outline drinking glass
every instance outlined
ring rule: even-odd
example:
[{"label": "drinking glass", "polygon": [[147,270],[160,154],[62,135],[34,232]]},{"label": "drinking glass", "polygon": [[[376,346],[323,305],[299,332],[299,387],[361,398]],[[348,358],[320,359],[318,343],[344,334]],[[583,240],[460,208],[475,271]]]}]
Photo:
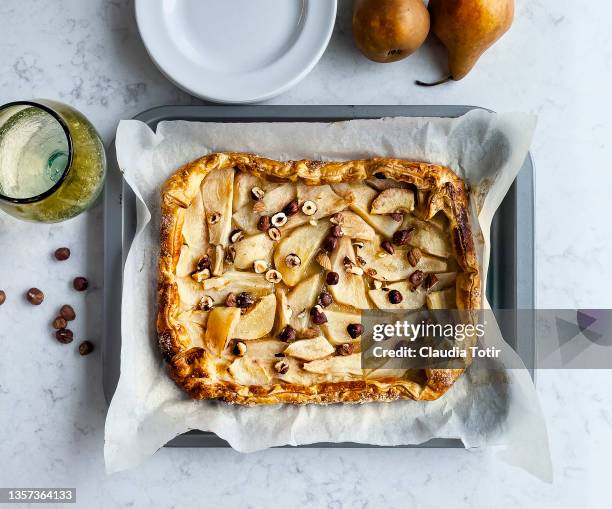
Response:
[{"label": "drinking glass", "polygon": [[65,104],[48,100],[13,102],[0,107],[0,209],[17,218],[35,222],[53,223],[63,221],[76,216],[91,206],[99,195],[103,187],[106,170],[106,157],[103,144],[93,125],[77,110]]}]

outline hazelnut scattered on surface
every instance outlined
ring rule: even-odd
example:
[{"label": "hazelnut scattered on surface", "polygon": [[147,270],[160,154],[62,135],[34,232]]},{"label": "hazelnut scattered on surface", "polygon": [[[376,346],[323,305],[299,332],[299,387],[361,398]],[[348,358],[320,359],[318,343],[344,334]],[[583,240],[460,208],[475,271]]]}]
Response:
[{"label": "hazelnut scattered on surface", "polygon": [[318,298],[318,300],[319,304],[323,307],[327,307],[333,303],[333,299],[331,295],[327,292],[321,292]]},{"label": "hazelnut scattered on surface", "polygon": [[331,228],[330,233],[333,237],[339,238],[343,236],[345,234],[344,233],[341,226],[340,225],[336,225]]},{"label": "hazelnut scattered on surface", "polygon": [[30,304],[38,306],[39,305],[43,302],[44,298],[44,294],[42,291],[37,288],[30,288],[27,292],[26,294],[26,298]]},{"label": "hazelnut scattered on surface", "polygon": [[72,342],[73,340],[73,332],[69,329],[63,328],[65,329],[60,329],[56,331],[55,336],[58,341],[63,344],[67,344]]},{"label": "hazelnut scattered on surface", "polygon": [[398,304],[402,302],[403,301],[403,297],[401,293],[397,290],[390,290],[388,293],[388,299],[391,304]]},{"label": "hazelnut scattered on surface", "polygon": [[353,345],[349,343],[345,343],[338,346],[336,350],[336,353],[341,356],[346,356],[351,355],[354,351],[354,347]]},{"label": "hazelnut scattered on surface", "polygon": [[310,200],[308,200],[303,203],[302,207],[302,211],[305,215],[310,216],[314,215],[315,214],[317,210],[317,206],[315,202]]},{"label": "hazelnut scattered on surface", "polygon": [[88,280],[84,277],[76,277],[73,281],[73,285],[74,289],[81,292],[87,290],[87,289],[89,285]]},{"label": "hazelnut scattered on surface", "polygon": [[261,216],[258,221],[257,226],[258,230],[263,232],[267,232],[270,229],[271,225],[271,220],[269,216]]},{"label": "hazelnut scattered on surface", "polygon": [[234,229],[230,234],[230,242],[232,243],[236,243],[244,239],[244,232],[240,229]]},{"label": "hazelnut scattered on surface", "polygon": [[270,269],[272,270],[267,271],[265,275],[265,279],[269,282],[276,284],[282,282],[282,274],[278,271],[274,269]]},{"label": "hazelnut scattered on surface", "polygon": [[338,238],[330,235],[325,238],[323,242],[323,249],[326,251],[331,252],[335,250],[338,244]]},{"label": "hazelnut scattered on surface", "polygon": [[204,296],[200,301],[199,305],[199,309],[205,311],[209,311],[213,308],[214,302],[213,298],[210,296]]},{"label": "hazelnut scattered on surface", "polygon": [[354,323],[356,324],[349,324],[347,327],[347,331],[349,335],[352,339],[355,339],[359,337],[363,334],[364,329],[363,325],[359,323]]},{"label": "hazelnut scattered on surface", "polygon": [[71,321],[75,319],[76,318],[76,314],[72,306],[65,304],[67,305],[63,305],[60,309],[60,316],[66,320],[67,321]]},{"label": "hazelnut scattered on surface", "polygon": [[321,325],[328,322],[326,321],[328,321],[327,317],[323,312],[321,307],[317,305],[312,308],[310,313],[311,317],[313,323],[317,325]]},{"label": "hazelnut scattered on surface", "polygon": [[411,266],[416,267],[422,257],[422,253],[420,249],[415,247],[408,251],[408,260]]},{"label": "hazelnut scattered on surface", "polygon": [[94,351],[94,344],[87,340],[82,342],[79,346],[79,352],[81,356],[85,356],[88,355]]},{"label": "hazelnut scattered on surface", "polygon": [[409,281],[413,286],[415,288],[419,287],[422,283],[424,278],[424,274],[423,272],[419,270],[415,270],[409,277]]},{"label": "hazelnut scattered on surface", "polygon": [[285,225],[287,223],[288,219],[286,214],[282,212],[281,212],[274,214],[271,218],[271,222],[273,226],[277,227],[281,227]]},{"label": "hazelnut scattered on surface", "polygon": [[252,306],[255,302],[255,297],[251,293],[247,292],[242,292],[237,296],[236,303],[237,308],[246,309]]},{"label": "hazelnut scattered on surface", "polygon": [[54,319],[52,323],[52,327],[57,330],[64,329],[67,327],[67,320],[60,316],[59,316]]},{"label": "hazelnut scattered on surface", "polygon": [[276,227],[270,227],[267,233],[270,239],[274,241],[278,241],[280,240],[282,235],[281,234],[280,230]]},{"label": "hazelnut scattered on surface", "polygon": [[283,208],[283,212],[288,217],[296,214],[299,210],[299,204],[297,199],[295,199],[290,202]]},{"label": "hazelnut scattered on surface", "polygon": [[280,374],[286,374],[289,370],[289,363],[286,359],[282,359],[274,364],[274,369]]},{"label": "hazelnut scattered on surface", "polygon": [[395,253],[395,249],[390,241],[386,240],[381,243],[381,248],[388,253],[392,255]]},{"label": "hazelnut scattered on surface", "polygon": [[297,332],[292,326],[288,325],[283,328],[278,337],[282,341],[288,342],[291,341],[295,340],[297,335]]},{"label": "hazelnut scattered on surface", "polygon": [[237,297],[235,293],[231,292],[226,296],[225,303],[226,307],[236,307],[237,303]]},{"label": "hazelnut scattered on surface", "polygon": [[262,188],[258,187],[253,187],[251,191],[252,198],[256,201],[258,201],[264,198],[265,194],[264,190]]},{"label": "hazelnut scattered on surface", "polygon": [[400,230],[396,231],[393,235],[393,243],[398,246],[402,246],[408,244],[412,238],[415,229],[411,228],[410,230]]},{"label": "hazelnut scattered on surface", "polygon": [[339,283],[339,275],[337,272],[331,271],[327,273],[326,278],[326,284],[331,286],[336,285]]},{"label": "hazelnut scattered on surface", "polygon": [[291,268],[298,267],[301,265],[301,260],[298,255],[297,255],[293,253],[286,256],[285,261],[286,265]]},{"label": "hazelnut scattered on surface", "polygon": [[4,304],[4,303],[6,300],[6,293],[2,290],[0,290],[0,305]]},{"label": "hazelnut scattered on surface", "polygon": [[233,349],[234,356],[235,355],[239,357],[243,357],[246,354],[247,350],[247,346],[244,342],[240,341],[237,341]]},{"label": "hazelnut scattered on surface", "polygon": [[71,252],[69,248],[65,247],[62,247],[57,249],[54,253],[55,258],[59,261],[63,261],[68,260],[71,254]]},{"label": "hazelnut scattered on surface", "polygon": [[206,255],[200,259],[196,267],[196,272],[199,272],[211,268],[211,261],[209,256],[207,255]]}]

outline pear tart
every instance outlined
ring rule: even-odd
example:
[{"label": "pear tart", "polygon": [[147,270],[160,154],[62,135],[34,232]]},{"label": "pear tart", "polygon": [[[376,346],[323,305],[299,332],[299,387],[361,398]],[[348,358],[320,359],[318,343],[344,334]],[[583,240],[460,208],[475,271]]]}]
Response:
[{"label": "pear tart", "polygon": [[249,154],[215,153],[181,167],[163,186],[157,324],[160,348],[172,378],[193,397],[245,404],[362,402],[400,399],[433,400],[441,396],[464,371],[460,369],[403,370],[385,368],[361,369],[360,343],[362,310],[379,309],[403,311],[424,308],[479,309],[481,296],[478,264],[468,219],[468,198],[463,181],[448,168],[420,162],[378,158],[342,162],[300,161],[281,162]]}]

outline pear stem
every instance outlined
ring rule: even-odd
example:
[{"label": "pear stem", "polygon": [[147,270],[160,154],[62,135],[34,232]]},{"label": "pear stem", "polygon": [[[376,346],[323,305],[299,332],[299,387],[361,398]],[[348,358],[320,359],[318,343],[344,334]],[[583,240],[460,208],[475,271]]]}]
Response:
[{"label": "pear stem", "polygon": [[431,87],[446,83],[452,80],[452,76],[448,76],[438,81],[432,83],[428,83],[418,80],[415,81],[415,84],[419,86],[426,87]]}]

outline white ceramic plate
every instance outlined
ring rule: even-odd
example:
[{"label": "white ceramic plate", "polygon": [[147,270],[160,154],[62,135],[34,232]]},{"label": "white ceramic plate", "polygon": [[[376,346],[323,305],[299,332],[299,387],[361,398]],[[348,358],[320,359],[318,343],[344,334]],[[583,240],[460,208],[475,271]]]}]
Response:
[{"label": "white ceramic plate", "polygon": [[284,92],[304,78],[318,62],[327,46],[333,30],[338,0],[136,0],[136,14],[139,30],[148,52],[155,63],[170,80],[193,95],[212,101],[226,103],[246,103],[264,100]]}]

